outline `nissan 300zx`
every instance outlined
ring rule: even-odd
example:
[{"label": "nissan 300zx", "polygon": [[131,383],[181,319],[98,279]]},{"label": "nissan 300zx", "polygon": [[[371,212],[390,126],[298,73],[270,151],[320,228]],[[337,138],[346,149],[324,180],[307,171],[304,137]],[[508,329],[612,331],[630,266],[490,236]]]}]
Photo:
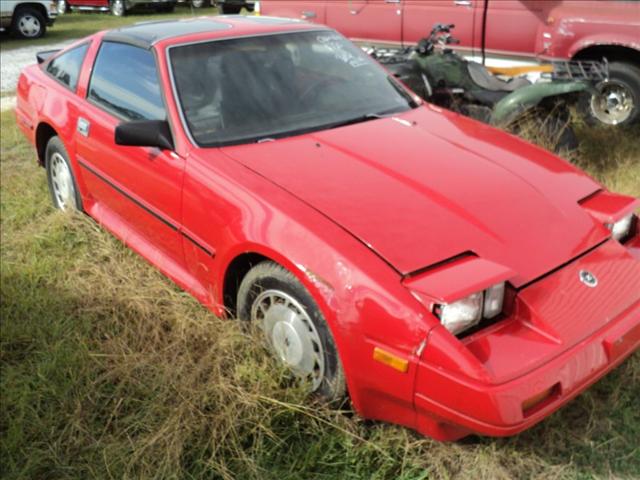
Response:
[{"label": "nissan 300zx", "polygon": [[473,433],[497,436],[516,434],[546,417],[626,359],[640,345],[640,241],[636,199],[611,192],[569,163],[501,131],[422,102],[359,49],[331,29],[298,21],[268,18],[217,17],[141,24],[95,34],[60,51],[40,53],[37,64],[24,69],[19,81],[16,112],[19,125],[35,147],[56,207],[88,214],[214,312],[258,325],[274,354],[319,397],[332,403],[348,397],[361,416],[401,424],[438,439],[451,440]]}]

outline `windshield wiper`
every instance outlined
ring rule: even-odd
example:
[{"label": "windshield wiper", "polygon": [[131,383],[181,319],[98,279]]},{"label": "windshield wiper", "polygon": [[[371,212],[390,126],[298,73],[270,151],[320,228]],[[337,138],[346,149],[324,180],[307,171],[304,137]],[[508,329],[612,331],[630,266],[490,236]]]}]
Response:
[{"label": "windshield wiper", "polygon": [[328,128],[336,128],[349,125],[365,122],[371,120],[379,119],[384,118],[384,115],[375,113],[366,113],[366,114],[342,121],[331,124]]}]

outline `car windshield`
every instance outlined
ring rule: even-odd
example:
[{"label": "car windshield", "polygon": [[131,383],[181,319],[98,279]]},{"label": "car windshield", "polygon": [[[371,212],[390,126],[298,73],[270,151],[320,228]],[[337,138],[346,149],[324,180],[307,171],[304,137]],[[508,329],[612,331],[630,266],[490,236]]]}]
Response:
[{"label": "car windshield", "polygon": [[217,41],[174,47],[170,49],[170,62],[182,111],[194,140],[201,146],[220,146],[263,141],[346,125],[405,111],[415,106],[413,98],[390,76],[361,50],[336,32],[324,30],[320,31],[288,33]]}]

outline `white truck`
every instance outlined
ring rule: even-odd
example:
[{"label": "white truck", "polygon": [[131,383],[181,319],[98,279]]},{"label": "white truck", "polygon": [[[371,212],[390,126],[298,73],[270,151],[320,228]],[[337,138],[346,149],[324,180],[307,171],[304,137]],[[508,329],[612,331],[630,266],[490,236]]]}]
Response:
[{"label": "white truck", "polygon": [[41,38],[46,32],[47,26],[53,25],[57,14],[57,6],[55,1],[51,0],[0,0],[0,27],[2,31],[8,30],[17,37],[30,39]]}]

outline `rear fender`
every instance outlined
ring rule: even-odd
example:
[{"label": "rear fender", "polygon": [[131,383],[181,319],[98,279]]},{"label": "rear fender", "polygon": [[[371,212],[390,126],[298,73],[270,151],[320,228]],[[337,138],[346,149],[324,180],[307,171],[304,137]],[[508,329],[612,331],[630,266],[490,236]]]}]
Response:
[{"label": "rear fender", "polygon": [[545,99],[584,92],[590,91],[592,87],[587,82],[554,82],[550,83],[538,83],[521,88],[513,92],[498,102],[494,108],[491,117],[491,124],[496,125],[505,125],[510,123],[524,112],[536,106]]}]

